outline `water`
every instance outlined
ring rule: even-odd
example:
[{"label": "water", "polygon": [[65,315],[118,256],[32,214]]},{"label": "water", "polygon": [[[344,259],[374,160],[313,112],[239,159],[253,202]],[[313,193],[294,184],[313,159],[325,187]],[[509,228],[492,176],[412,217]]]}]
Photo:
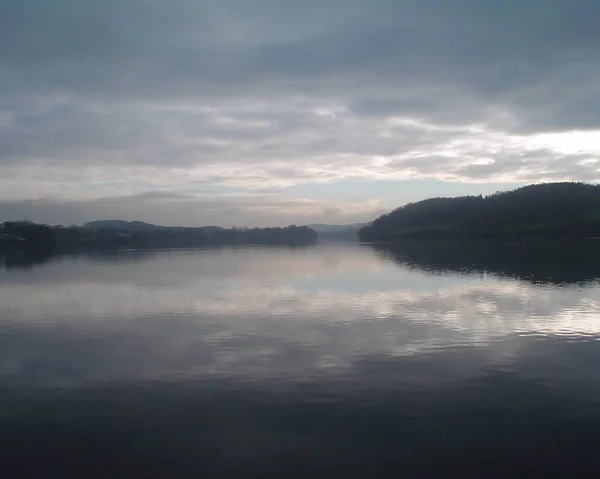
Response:
[{"label": "water", "polygon": [[252,248],[120,253],[8,260],[0,270],[0,463],[7,477],[163,478],[194,477],[371,477],[596,477],[600,469],[596,455],[600,425],[600,294],[595,277],[600,275],[600,247],[590,244],[553,247],[526,246],[409,245],[394,249],[350,244],[295,248]]}]

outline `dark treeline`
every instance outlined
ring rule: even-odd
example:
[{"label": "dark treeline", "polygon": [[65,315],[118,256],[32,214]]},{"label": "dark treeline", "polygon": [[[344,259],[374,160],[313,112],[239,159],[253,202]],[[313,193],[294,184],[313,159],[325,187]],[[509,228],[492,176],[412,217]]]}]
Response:
[{"label": "dark treeline", "polygon": [[435,274],[489,274],[501,277],[510,277],[533,283],[566,284],[584,284],[596,281],[600,276],[600,240],[524,240],[516,244],[509,244],[494,240],[410,240],[394,243],[379,243],[364,246],[374,248],[381,256],[394,261],[402,266]]},{"label": "dark treeline", "polygon": [[0,225],[0,250],[63,251],[92,248],[97,249],[130,248],[134,249],[196,247],[207,245],[230,245],[245,244],[268,245],[300,245],[314,243],[318,238],[316,232],[306,227],[290,226],[282,228],[239,228],[199,227],[195,228],[181,227],[164,227],[148,225],[144,228],[139,228],[139,223],[133,222],[134,227],[128,227],[126,221],[119,227],[105,226],[87,227],[71,226],[52,226],[36,224],[28,221],[6,222]]},{"label": "dark treeline", "polygon": [[55,245],[55,228],[47,225],[33,223],[29,221],[17,221],[13,222],[7,222],[0,224],[0,245],[3,249],[24,247],[28,249],[45,250],[52,249]]},{"label": "dark treeline", "polygon": [[600,186],[582,183],[551,183],[527,186],[511,191],[498,193],[488,196],[469,196],[453,198],[435,198],[408,204],[378,218],[369,226],[363,228],[358,232],[361,241],[384,242],[408,238],[580,238],[600,236]]}]

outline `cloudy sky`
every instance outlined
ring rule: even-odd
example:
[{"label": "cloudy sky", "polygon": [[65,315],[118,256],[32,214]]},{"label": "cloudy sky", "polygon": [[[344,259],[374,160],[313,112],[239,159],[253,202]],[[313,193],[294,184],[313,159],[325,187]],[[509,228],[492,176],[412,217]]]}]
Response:
[{"label": "cloudy sky", "polygon": [[169,225],[263,225],[318,222],[341,223],[367,220],[403,203],[428,197],[491,192],[533,182],[561,180],[600,181],[600,1],[582,0],[220,0],[0,0],[0,220],[23,219],[68,224],[110,218],[136,219]]}]

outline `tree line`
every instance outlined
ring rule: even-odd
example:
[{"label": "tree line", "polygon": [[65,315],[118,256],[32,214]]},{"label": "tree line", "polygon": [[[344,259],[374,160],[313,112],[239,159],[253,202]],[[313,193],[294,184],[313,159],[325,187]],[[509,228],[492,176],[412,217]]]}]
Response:
[{"label": "tree line", "polygon": [[238,244],[277,245],[298,245],[314,243],[318,238],[317,233],[306,227],[293,225],[286,227],[260,228],[179,227],[156,227],[143,230],[133,230],[125,228],[104,227],[52,226],[25,221],[4,222],[0,227],[0,248],[14,248],[45,250],[50,249],[117,248],[164,248],[193,247],[207,245],[234,245]]},{"label": "tree line", "polygon": [[387,242],[407,238],[552,238],[571,238],[600,237],[600,186],[585,183],[565,182],[532,185],[505,192],[500,192],[487,196],[467,196],[452,198],[434,198],[408,204],[378,218],[359,231],[359,240],[369,242]]}]

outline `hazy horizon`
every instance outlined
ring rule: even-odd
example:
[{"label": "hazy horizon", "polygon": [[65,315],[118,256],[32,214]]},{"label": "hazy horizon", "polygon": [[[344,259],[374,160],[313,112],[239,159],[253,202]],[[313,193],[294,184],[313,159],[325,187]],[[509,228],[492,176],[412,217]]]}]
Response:
[{"label": "hazy horizon", "polygon": [[348,224],[366,222],[402,204],[431,197],[486,194],[544,181],[600,181],[600,97],[596,91],[600,72],[600,37],[595,20],[600,17],[600,4],[582,1],[536,0],[525,2],[508,0],[499,5],[473,0],[434,2],[429,0],[211,1],[107,0],[103,2],[4,0],[0,8],[0,221],[25,219],[52,224],[75,224],[114,218],[167,225],[278,226],[293,224]]}]

